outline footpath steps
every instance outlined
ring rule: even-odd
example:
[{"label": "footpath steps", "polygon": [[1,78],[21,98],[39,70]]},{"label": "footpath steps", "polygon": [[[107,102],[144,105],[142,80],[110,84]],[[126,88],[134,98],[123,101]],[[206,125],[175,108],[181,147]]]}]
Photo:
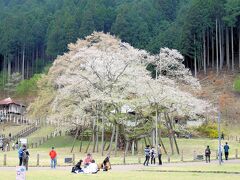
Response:
[{"label": "footpath steps", "polygon": [[12,137],[13,140],[15,140],[22,137],[27,137],[28,136],[40,128],[41,127],[37,126],[34,124],[35,125],[31,125],[31,126],[24,129],[18,133],[13,136]]}]

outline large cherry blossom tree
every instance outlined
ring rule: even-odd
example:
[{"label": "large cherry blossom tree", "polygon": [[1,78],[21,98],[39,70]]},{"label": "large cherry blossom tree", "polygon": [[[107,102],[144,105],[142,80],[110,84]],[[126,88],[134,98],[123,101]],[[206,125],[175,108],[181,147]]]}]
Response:
[{"label": "large cherry blossom tree", "polygon": [[[112,127],[111,145],[115,137],[116,143],[121,135],[129,142],[133,139],[141,138],[143,135],[147,135],[152,129],[152,124],[154,120],[152,113],[155,110],[166,114],[173,113],[184,116],[194,117],[200,114],[204,114],[206,110],[211,108],[210,104],[206,101],[197,98],[192,94],[194,89],[200,89],[199,81],[193,77],[188,69],[182,64],[183,60],[182,56],[178,51],[165,48],[160,50],[160,54],[156,55],[151,55],[143,50],[136,49],[117,38],[108,34],[94,32],[94,33],[84,39],[80,39],[74,44],[69,44],[69,51],[56,59],[47,76],[42,79],[39,95],[35,102],[29,108],[29,115],[46,118],[48,122],[56,123],[62,128],[69,129],[80,126],[86,128],[95,127],[97,118],[101,123],[101,128]],[[158,75],[154,80],[146,69],[149,63],[155,64]],[[104,131],[102,131],[102,136],[104,135]],[[37,113],[41,110],[42,113]],[[186,86],[189,88],[182,88]],[[121,133],[119,129],[122,129]]]}]

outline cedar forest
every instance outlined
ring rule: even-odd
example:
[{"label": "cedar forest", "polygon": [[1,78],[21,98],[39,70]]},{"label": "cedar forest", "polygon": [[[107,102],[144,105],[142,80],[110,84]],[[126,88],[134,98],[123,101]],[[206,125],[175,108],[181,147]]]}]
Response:
[{"label": "cedar forest", "polygon": [[83,38],[95,31],[109,32],[117,36],[137,48],[146,50],[154,54],[159,53],[160,47],[167,47],[177,49],[184,55],[187,67],[191,68],[195,77],[201,69],[207,75],[208,68],[212,68],[216,73],[220,73],[223,68],[233,71],[240,67],[240,0],[0,0],[0,67],[1,75],[0,86],[3,87],[7,82],[9,76],[15,72],[19,72],[22,79],[27,79],[40,72],[54,60],[58,54],[60,55],[67,51],[67,44],[74,42],[79,38]]}]

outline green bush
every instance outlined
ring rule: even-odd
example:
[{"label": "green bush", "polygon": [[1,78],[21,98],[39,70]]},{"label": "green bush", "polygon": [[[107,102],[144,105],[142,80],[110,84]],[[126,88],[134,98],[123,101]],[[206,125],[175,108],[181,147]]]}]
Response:
[{"label": "green bush", "polygon": [[19,96],[31,95],[35,94],[38,88],[37,85],[38,80],[41,78],[41,74],[35,74],[32,78],[21,81],[16,88],[16,94]]},{"label": "green bush", "polygon": [[196,129],[199,134],[206,137],[211,138],[216,138],[218,137],[218,133],[217,126],[215,123],[206,123],[202,125]]},{"label": "green bush", "polygon": [[238,92],[240,92],[240,78],[239,76],[236,80],[235,78],[234,85],[234,90]]}]

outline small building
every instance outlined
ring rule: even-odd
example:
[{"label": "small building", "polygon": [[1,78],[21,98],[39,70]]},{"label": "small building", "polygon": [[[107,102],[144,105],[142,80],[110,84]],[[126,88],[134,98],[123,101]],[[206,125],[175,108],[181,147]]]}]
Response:
[{"label": "small building", "polygon": [[22,104],[14,102],[10,97],[2,100],[0,100],[0,113],[1,121],[7,121],[11,122],[18,123],[22,121],[23,121],[23,116],[26,109],[26,106]]}]

